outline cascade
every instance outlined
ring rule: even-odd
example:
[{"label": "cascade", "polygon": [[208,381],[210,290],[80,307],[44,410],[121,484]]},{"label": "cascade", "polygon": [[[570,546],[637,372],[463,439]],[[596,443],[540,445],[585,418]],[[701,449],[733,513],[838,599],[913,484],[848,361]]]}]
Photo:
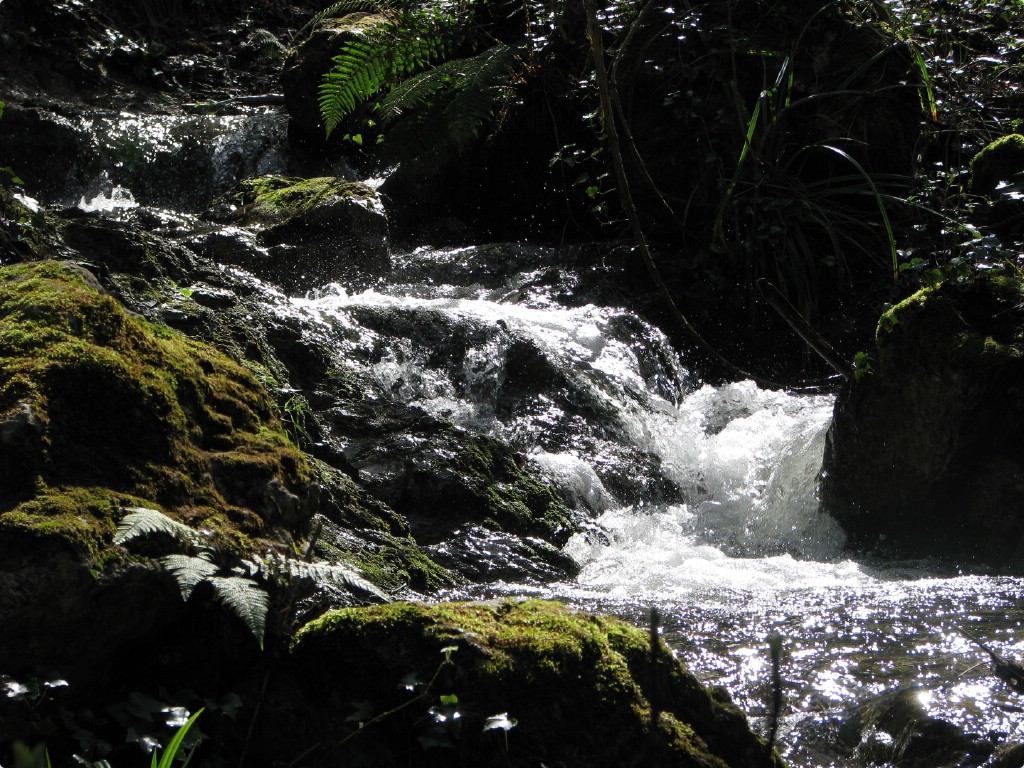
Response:
[{"label": "cascade", "polygon": [[[559,274],[557,250],[536,246],[500,244],[453,248],[418,248],[394,255],[395,267],[387,282],[357,293],[338,285],[317,286],[302,298],[278,298],[271,312],[294,313],[334,331],[345,357],[392,399],[510,443],[593,524],[570,538],[563,551],[581,566],[576,580],[544,584],[501,582],[454,591],[449,598],[534,594],[645,622],[649,607],[659,607],[666,638],[702,679],[725,686],[756,723],[767,715],[768,635],[783,636],[787,704],[779,737],[786,756],[795,766],[876,765],[871,750],[885,747],[883,732],[847,730],[850,711],[868,697],[911,683],[924,686],[918,701],[926,713],[972,732],[1024,737],[999,683],[969,669],[983,659],[954,628],[981,621],[1008,655],[1024,655],[1020,579],[935,573],[928,563],[863,563],[844,557],[842,531],[819,507],[815,490],[832,397],[763,390],[748,381],[705,385],[659,330],[628,309],[569,288],[587,276]],[[108,161],[85,183],[71,184],[58,199],[89,214],[197,228],[194,193],[204,198],[255,172],[286,171],[280,120],[263,114],[249,119],[183,117],[168,123],[121,115],[82,122]]]}]

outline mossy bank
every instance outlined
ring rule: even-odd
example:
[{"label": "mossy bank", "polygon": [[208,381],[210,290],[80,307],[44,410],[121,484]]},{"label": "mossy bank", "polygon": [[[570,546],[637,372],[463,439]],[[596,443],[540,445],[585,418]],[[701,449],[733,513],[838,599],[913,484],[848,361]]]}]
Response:
[{"label": "mossy bank", "polygon": [[551,765],[596,768],[603,766],[766,766],[778,764],[724,693],[707,691],[659,640],[653,657],[647,632],[613,618],[575,612],[559,604],[535,600],[504,601],[426,605],[403,603],[335,611],[301,629],[293,644],[292,661],[307,704],[299,730],[308,729],[319,747],[307,758],[310,765],[524,766]]}]

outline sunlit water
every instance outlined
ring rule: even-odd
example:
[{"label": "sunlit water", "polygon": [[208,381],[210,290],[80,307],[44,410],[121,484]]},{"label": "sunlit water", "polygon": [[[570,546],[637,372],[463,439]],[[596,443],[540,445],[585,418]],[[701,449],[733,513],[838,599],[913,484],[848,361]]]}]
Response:
[{"label": "sunlit water", "polygon": [[[767,637],[776,632],[783,638],[786,714],[779,733],[782,751],[797,766],[875,765],[866,735],[841,730],[849,710],[875,695],[909,685],[923,686],[916,697],[930,716],[944,719],[990,743],[1024,738],[1024,716],[1014,695],[990,675],[987,657],[956,630],[971,627],[1010,657],[1024,655],[1020,605],[1024,580],[973,575],[941,574],[925,563],[869,564],[844,558],[842,530],[820,508],[814,491],[833,399],[762,390],[750,382],[700,387],[660,335],[620,308],[562,306],[541,292],[509,302],[507,286],[461,288],[437,279],[430,284],[349,295],[337,288],[296,303],[301,310],[356,336],[351,359],[359,360],[358,348],[378,350],[362,357],[364,368],[392,396],[472,428],[502,436],[527,452],[536,468],[593,515],[597,529],[573,536],[565,549],[582,567],[577,580],[551,585],[496,584],[455,595],[535,594],[646,623],[650,606],[660,609],[664,637],[702,680],[726,687],[757,727],[763,727],[770,693]],[[670,502],[620,498],[604,483],[610,461],[629,462],[632,454],[658,457],[626,468],[649,482],[668,482],[680,495]],[[523,386],[514,350],[525,346],[545,362],[548,379]]]}]

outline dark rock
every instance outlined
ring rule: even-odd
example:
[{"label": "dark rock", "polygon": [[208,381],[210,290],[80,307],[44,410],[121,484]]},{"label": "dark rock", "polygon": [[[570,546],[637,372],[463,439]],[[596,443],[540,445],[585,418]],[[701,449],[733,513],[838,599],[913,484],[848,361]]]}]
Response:
[{"label": "dark rock", "polygon": [[994,269],[963,285],[949,283],[923,290],[888,311],[879,322],[870,372],[852,380],[838,398],[826,448],[821,486],[823,508],[841,523],[855,548],[888,551],[907,556],[944,556],[963,564],[993,565],[1017,569],[1024,567],[1024,405],[1020,383],[1024,378],[1024,297],[1020,278]]},{"label": "dark rock", "polygon": [[963,731],[950,722],[930,715],[922,702],[929,692],[922,687],[906,687],[882,693],[864,702],[845,715],[838,732],[839,741],[857,758],[858,764],[877,765],[890,765],[896,768],[929,768],[940,765],[972,766],[981,764],[991,755],[993,748],[991,741]]},{"label": "dark rock", "polygon": [[569,579],[578,575],[579,567],[573,559],[542,539],[531,537],[521,537],[477,526],[468,525],[447,535],[443,541],[425,548],[434,561],[462,575],[470,582],[484,584],[500,581],[519,584],[541,583]]},{"label": "dark rock", "polygon": [[287,292],[301,294],[334,281],[358,288],[366,286],[391,270],[387,217],[376,193],[364,184],[334,178],[290,179],[278,177],[262,177],[244,182],[240,191],[222,201],[209,215],[219,221],[244,225],[257,231],[258,249],[222,243],[215,253],[221,258],[245,267],[257,275],[281,285]]}]

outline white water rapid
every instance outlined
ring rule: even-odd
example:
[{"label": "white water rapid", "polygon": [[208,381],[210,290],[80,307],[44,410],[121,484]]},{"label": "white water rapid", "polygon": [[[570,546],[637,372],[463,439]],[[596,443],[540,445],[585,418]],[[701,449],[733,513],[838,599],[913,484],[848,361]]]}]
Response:
[{"label": "white water rapid", "polygon": [[[850,726],[855,707],[875,695],[913,684],[920,711],[974,733],[1023,738],[1024,721],[1007,709],[1007,691],[978,664],[987,660],[955,628],[977,624],[1009,654],[1024,653],[1019,602],[1024,586],[1018,579],[933,573],[925,563],[874,566],[844,558],[842,529],[819,509],[815,488],[833,398],[763,390],[749,382],[701,387],[660,333],[622,308],[565,304],[535,281],[543,250],[508,246],[524,266],[494,279],[473,271],[478,249],[421,250],[399,257],[399,279],[390,287],[353,295],[333,286],[294,302],[298,310],[347,335],[347,359],[359,360],[385,393],[467,427],[500,436],[525,452],[566,498],[589,510],[595,528],[573,536],[564,549],[582,568],[575,581],[550,585],[501,584],[476,589],[468,595],[536,594],[645,623],[650,606],[660,608],[665,636],[702,679],[724,685],[757,725],[766,714],[769,696],[766,640],[772,632],[782,635],[787,699],[780,739],[785,755],[796,766],[850,766],[887,764],[895,746],[883,730]],[[401,266],[436,264],[429,280],[403,282]],[[470,265],[455,279],[454,265]]]}]

